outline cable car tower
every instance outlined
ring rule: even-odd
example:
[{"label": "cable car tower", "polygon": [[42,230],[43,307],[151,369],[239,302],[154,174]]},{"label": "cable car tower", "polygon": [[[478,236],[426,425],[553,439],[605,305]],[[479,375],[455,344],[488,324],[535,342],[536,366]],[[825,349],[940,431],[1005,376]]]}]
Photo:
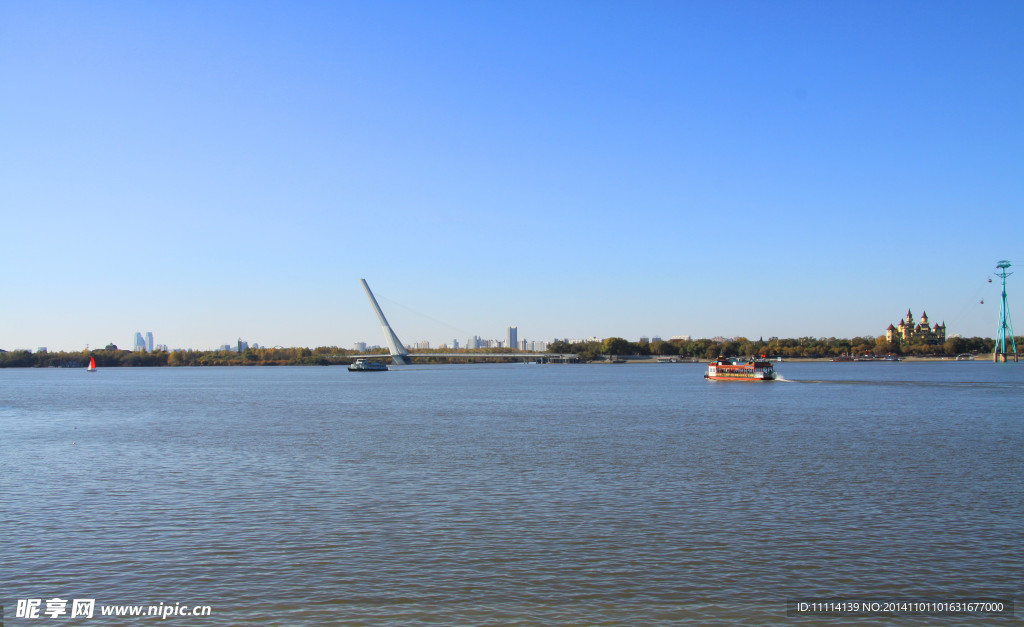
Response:
[{"label": "cable car tower", "polygon": [[[1013,273],[1008,273],[1007,269],[1012,266],[1010,261],[1002,260],[996,266],[999,271],[995,274],[1002,279],[1002,294],[1000,310],[1000,320],[998,333],[993,351],[994,362],[998,362],[1001,356],[1004,363],[1008,361],[1011,351],[1014,363],[1018,361],[1018,355],[1007,301],[1006,278]],[[1007,350],[1007,335],[1012,350]]]}]

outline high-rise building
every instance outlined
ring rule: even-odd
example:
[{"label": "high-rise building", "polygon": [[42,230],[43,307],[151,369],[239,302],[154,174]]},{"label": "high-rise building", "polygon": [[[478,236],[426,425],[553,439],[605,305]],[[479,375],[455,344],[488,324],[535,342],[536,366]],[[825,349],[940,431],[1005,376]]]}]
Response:
[{"label": "high-rise building", "polygon": [[452,349],[454,350],[458,350],[459,348],[459,343],[457,339],[453,339],[452,342]]},{"label": "high-rise building", "polygon": [[153,333],[150,331],[146,333],[146,346],[148,352],[153,352],[154,348],[154,340]]},{"label": "high-rise building", "polygon": [[354,350],[358,352],[362,353],[366,352],[366,346],[367,346],[365,342],[356,342],[354,345]]},{"label": "high-rise building", "polygon": [[145,350],[146,345],[141,332],[136,332],[134,337],[133,346],[133,352],[141,352]]},{"label": "high-rise building", "polygon": [[517,327],[509,326],[507,329],[507,335],[506,346],[514,350],[518,347],[517,332]]}]

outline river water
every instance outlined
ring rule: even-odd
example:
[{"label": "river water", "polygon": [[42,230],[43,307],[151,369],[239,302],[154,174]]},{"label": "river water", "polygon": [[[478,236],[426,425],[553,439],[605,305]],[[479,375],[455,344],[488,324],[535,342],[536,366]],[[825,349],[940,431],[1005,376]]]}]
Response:
[{"label": "river water", "polygon": [[[777,368],[787,380],[770,383],[707,382],[697,364],[409,366],[382,373],[349,373],[343,367],[113,368],[90,374],[80,370],[0,370],[0,598],[8,624],[104,624],[100,605],[210,606],[209,616],[167,618],[178,625],[464,625],[819,624],[829,617],[787,615],[787,600],[826,598],[1022,599],[1024,541],[1024,368],[1010,364],[943,362],[937,363],[782,363]],[[95,598],[95,618],[16,619],[17,600]],[[914,624],[1015,623],[1010,617],[896,616],[864,620]]]}]

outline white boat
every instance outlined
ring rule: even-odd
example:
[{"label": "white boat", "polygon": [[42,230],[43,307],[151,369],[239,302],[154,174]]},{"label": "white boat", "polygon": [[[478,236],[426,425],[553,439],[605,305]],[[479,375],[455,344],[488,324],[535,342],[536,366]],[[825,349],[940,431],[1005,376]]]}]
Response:
[{"label": "white boat", "polygon": [[355,362],[349,365],[348,370],[353,372],[372,371],[387,371],[388,367],[381,361],[374,361],[363,359],[356,359]]},{"label": "white boat", "polygon": [[90,357],[90,363],[86,370],[88,372],[95,372],[97,371],[95,359],[94,357]]}]

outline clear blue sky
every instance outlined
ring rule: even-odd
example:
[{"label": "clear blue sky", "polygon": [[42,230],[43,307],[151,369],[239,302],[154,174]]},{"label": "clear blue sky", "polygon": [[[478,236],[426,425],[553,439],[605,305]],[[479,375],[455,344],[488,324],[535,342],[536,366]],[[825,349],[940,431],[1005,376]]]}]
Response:
[{"label": "clear blue sky", "polygon": [[310,346],[384,342],[357,280],[367,278],[403,342],[503,337],[506,325],[518,325],[520,338],[670,335],[768,337],[877,335],[911,308],[948,324],[949,333],[992,336],[998,321],[998,289],[986,281],[1001,258],[1021,263],[1010,283],[1011,307],[1024,327],[1024,263],[1019,229],[1024,201],[1024,2],[43,2],[0,4],[0,232],[3,237],[0,348],[130,346],[134,331],[153,331],[159,344],[206,349],[241,338],[267,345]]}]

